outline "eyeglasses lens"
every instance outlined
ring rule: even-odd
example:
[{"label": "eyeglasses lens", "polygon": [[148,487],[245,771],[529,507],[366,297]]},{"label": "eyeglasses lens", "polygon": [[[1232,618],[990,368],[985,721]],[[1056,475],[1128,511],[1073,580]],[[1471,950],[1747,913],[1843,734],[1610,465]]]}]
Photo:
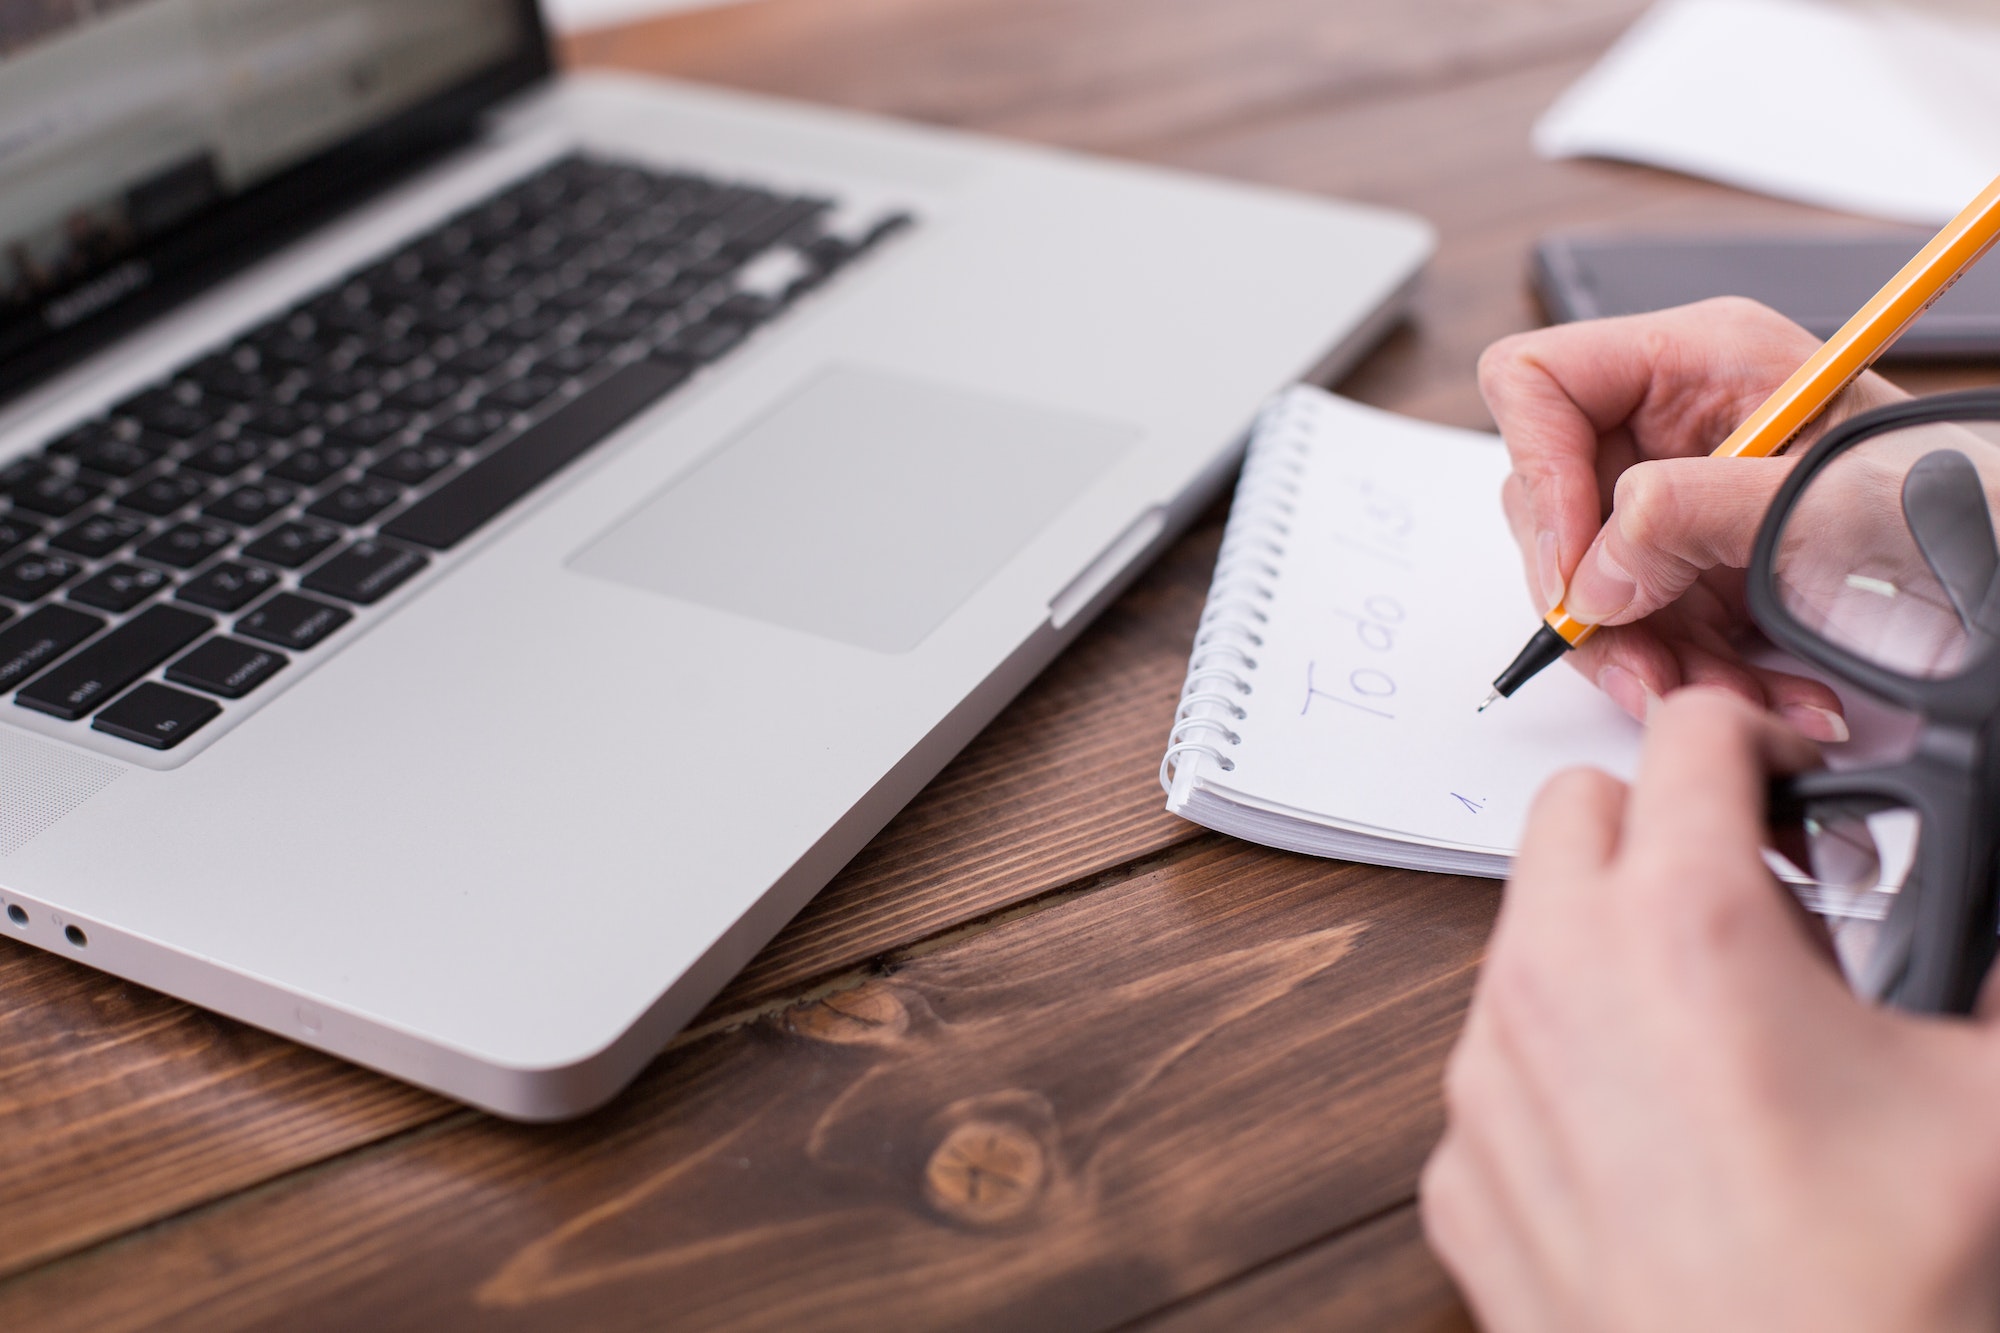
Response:
[{"label": "eyeglasses lens", "polygon": [[1863,440],[1828,463],[1798,496],[1781,532],[1773,571],[1781,599],[1793,618],[1831,643],[1880,666],[1917,679],[1953,676],[2000,641],[2000,517],[2000,422],[1946,422],[1901,428]]},{"label": "eyeglasses lens", "polygon": [[1915,810],[1870,798],[1850,798],[1810,803],[1798,822],[1776,828],[1772,867],[1789,882],[1802,903],[1824,919],[1831,942],[1851,986],[1859,993],[1878,1001],[1890,995],[1905,970],[1920,887],[1915,870],[1921,820]]}]

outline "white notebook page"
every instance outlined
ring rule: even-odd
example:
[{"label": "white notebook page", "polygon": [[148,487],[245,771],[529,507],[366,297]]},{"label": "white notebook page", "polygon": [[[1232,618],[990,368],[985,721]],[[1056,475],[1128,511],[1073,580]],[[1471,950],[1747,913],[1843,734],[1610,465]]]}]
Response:
[{"label": "white notebook page", "polygon": [[[1206,824],[1277,845],[1386,863],[1503,873],[1533,796],[1546,778],[1564,767],[1588,763],[1630,777],[1641,729],[1569,667],[1559,664],[1482,714],[1476,706],[1539,622],[1497,498],[1509,464],[1497,437],[1413,421],[1299,387],[1274,402],[1258,427],[1191,676],[1189,697],[1216,693],[1243,709],[1238,719],[1224,701],[1192,704],[1175,737],[1203,746],[1178,753],[1168,807]],[[1362,836],[1329,844],[1314,829]]]},{"label": "white notebook page", "polygon": [[1958,17],[1932,16],[1901,7],[1806,0],[1662,0],[1540,119],[1533,143],[1544,156],[1600,155],[1662,166],[1757,191],[1903,222],[1941,225],[2000,172],[2000,5],[1967,3]]}]

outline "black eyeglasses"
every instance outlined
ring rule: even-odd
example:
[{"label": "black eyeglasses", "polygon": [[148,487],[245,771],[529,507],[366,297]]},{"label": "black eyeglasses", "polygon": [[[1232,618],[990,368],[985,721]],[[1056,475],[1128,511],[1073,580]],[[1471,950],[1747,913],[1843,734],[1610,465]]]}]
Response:
[{"label": "black eyeglasses", "polygon": [[1913,1011],[1968,1013],[1994,956],[2000,916],[1994,821],[2000,790],[2000,551],[2000,390],[1931,396],[1868,412],[1834,427],[1806,453],[1781,488],[1760,529],[1749,572],[1748,600],[1755,621],[1778,646],[1915,717],[1908,755],[1882,767],[1806,773],[1774,784],[1772,814],[1780,851],[1807,880],[1800,897],[1827,918],[1849,982],[1863,995]]}]

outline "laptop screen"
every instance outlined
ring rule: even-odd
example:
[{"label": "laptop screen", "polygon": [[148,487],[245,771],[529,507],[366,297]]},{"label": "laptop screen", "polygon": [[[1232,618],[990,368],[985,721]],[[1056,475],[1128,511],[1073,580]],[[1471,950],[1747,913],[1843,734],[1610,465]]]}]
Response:
[{"label": "laptop screen", "polygon": [[546,46],[532,0],[0,0],[0,392],[51,360],[45,346],[96,323],[212,272],[217,262],[270,242],[468,126],[481,107],[547,70]]}]

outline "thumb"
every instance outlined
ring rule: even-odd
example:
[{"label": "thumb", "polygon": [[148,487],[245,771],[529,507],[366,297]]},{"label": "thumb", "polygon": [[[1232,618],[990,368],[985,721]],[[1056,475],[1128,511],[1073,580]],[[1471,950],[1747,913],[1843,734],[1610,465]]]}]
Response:
[{"label": "thumb", "polygon": [[1622,624],[1637,620],[1673,602],[1707,569],[1719,566],[1742,568],[1748,564],[1756,533],[1773,496],[1796,460],[1781,458],[1712,458],[1655,460],[1638,463],[1623,472],[1615,488],[1613,512],[1573,572],[1565,590],[1565,607],[1576,619],[1588,623]]}]

